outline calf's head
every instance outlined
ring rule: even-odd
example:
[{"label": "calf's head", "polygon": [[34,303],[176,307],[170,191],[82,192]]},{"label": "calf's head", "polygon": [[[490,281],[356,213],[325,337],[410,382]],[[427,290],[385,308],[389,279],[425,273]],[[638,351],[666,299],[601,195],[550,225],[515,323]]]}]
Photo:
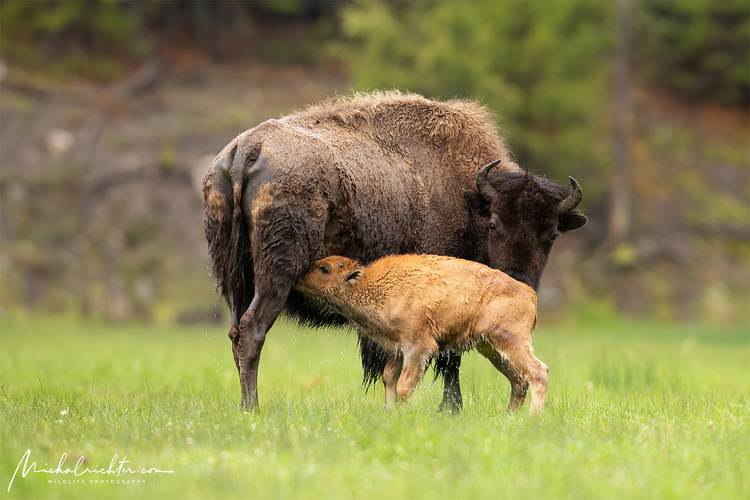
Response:
[{"label": "calf's head", "polygon": [[358,261],[339,256],[331,256],[315,262],[312,269],[297,280],[294,288],[308,296],[319,300],[330,299],[345,296],[347,288],[354,284],[361,276],[363,267]]},{"label": "calf's head", "polygon": [[487,217],[488,231],[487,245],[489,266],[502,271],[538,291],[539,283],[555,239],[562,233],[580,228],[587,223],[587,219],[580,210],[576,209],[582,198],[582,190],[576,181],[570,176],[571,185],[567,186],[527,173],[518,172],[504,173],[489,177],[489,171],[501,161],[497,160],[483,167],[477,175],[476,183],[478,191],[468,190],[464,192],[465,199],[470,208]]}]

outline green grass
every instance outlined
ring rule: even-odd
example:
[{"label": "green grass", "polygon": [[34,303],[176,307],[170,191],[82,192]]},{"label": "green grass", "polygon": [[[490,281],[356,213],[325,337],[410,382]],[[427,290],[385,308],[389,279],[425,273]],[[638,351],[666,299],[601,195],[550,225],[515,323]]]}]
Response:
[{"label": "green grass", "polygon": [[[263,352],[259,380],[261,412],[246,414],[238,409],[239,385],[224,327],[172,327],[116,326],[60,320],[1,318],[0,489],[3,498],[673,498],[750,498],[750,339],[747,325],[732,327],[662,325],[609,320],[583,325],[541,325],[535,337],[535,352],[551,369],[546,413],[539,417],[504,412],[509,396],[509,384],[477,353],[466,354],[461,372],[466,407],[459,417],[435,412],[442,390],[429,375],[416,391],[408,410],[384,411],[382,387],[364,394],[354,335],[343,332],[302,330],[280,321],[270,333]],[[96,484],[89,481],[114,478],[99,474],[70,475],[19,472],[8,494],[9,481],[27,448],[38,468],[55,469],[63,453],[68,453],[67,468],[84,455],[86,468],[107,468],[115,454],[134,469],[155,467],[175,473],[123,475],[119,479],[146,479],[144,484]],[[61,484],[79,478],[83,483]]]}]

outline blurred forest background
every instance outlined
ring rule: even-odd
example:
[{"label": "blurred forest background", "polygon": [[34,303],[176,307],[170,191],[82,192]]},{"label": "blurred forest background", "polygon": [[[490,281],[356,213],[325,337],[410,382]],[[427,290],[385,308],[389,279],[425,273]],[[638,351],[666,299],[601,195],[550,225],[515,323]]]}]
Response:
[{"label": "blurred forest background", "polygon": [[479,99],[495,111],[520,165],[564,183],[571,174],[582,184],[589,225],[558,240],[541,285],[540,312],[578,311],[582,314],[620,313],[673,321],[749,322],[750,273],[750,2],[738,1],[374,2],[263,1],[251,2],[177,1],[2,1],[0,13],[0,314],[27,312],[125,320],[196,322],[224,321],[225,312],[212,283],[203,228],[200,181],[212,158],[236,135],[269,118],[276,118],[337,93],[397,88],[443,99],[459,96]]}]

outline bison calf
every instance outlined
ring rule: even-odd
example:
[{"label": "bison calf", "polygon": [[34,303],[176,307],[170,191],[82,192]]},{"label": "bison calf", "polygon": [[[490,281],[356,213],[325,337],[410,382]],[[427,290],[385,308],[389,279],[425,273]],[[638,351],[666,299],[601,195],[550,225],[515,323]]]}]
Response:
[{"label": "bison calf", "polygon": [[422,377],[427,361],[441,351],[476,349],[509,379],[512,388],[509,409],[519,408],[525,400],[527,388],[531,390],[531,409],[538,412],[543,408],[547,383],[547,366],[534,356],[531,341],[536,324],[536,295],[532,288],[482,264],[449,257],[426,255],[400,255],[384,257],[365,267],[357,261],[339,256],[333,256],[317,261],[312,269],[297,281],[295,288],[319,304],[322,310],[342,314],[363,335],[367,336],[391,355],[383,374],[387,406],[394,406],[397,397],[405,403]]}]

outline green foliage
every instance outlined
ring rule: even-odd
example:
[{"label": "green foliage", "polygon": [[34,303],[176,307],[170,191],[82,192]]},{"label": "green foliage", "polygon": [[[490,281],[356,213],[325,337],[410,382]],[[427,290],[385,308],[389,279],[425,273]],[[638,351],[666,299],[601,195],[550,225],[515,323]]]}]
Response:
[{"label": "green foliage", "polygon": [[685,222],[691,226],[724,227],[744,227],[750,219],[750,207],[747,203],[747,199],[742,200],[728,194],[717,197],[700,175],[695,172],[685,172],[678,180],[678,184],[692,199],[690,206],[685,212]]},{"label": "green foliage", "polygon": [[514,152],[531,170],[564,179],[571,173],[601,168],[606,165],[606,143],[600,130],[608,125],[606,115],[600,111],[606,106],[606,84],[612,40],[614,9],[611,4],[596,2],[414,2],[401,3],[359,2],[343,11],[343,31],[356,43],[340,51],[352,68],[355,87],[362,89],[398,87],[440,98],[458,96],[478,98],[502,115],[508,124],[510,143]]},{"label": "green foliage", "polygon": [[[354,335],[303,330],[279,320],[268,336],[259,377],[262,412],[245,414],[238,409],[239,384],[224,328],[143,327],[136,324],[113,327],[89,323],[5,317],[0,322],[3,349],[0,353],[0,418],[0,474],[4,491],[25,450],[31,449],[31,461],[56,467],[63,452],[68,454],[66,465],[72,468],[82,455],[87,467],[107,467],[115,453],[134,469],[155,467],[175,472],[169,475],[149,475],[142,485],[48,484],[73,478],[40,473],[14,478],[10,498],[372,498],[682,498],[747,498],[749,494],[750,440],[748,341],[745,328],[684,327],[601,319],[595,326],[540,327],[535,338],[536,353],[551,367],[548,405],[542,417],[505,413],[509,384],[480,355],[467,353],[461,370],[466,409],[459,417],[435,412],[441,386],[422,382],[407,410],[383,411],[381,389],[363,393]],[[88,474],[83,479],[104,479]]]},{"label": "green foliage", "polygon": [[55,36],[75,33],[82,37],[96,37],[98,42],[115,45],[119,43],[131,33],[133,19],[123,9],[124,2],[116,0],[103,0],[92,2],[46,0],[31,2],[11,0],[3,3],[0,12],[2,14],[4,35],[11,37],[15,35],[38,36]]},{"label": "green foliage", "polygon": [[649,82],[655,86],[677,91],[684,96],[692,98],[707,98],[723,104],[747,106],[750,102],[750,73],[747,68],[750,57],[750,3],[743,0],[720,0],[716,1],[693,1],[641,2],[637,3],[636,44],[637,64],[643,71]]},{"label": "green foliage", "polygon": [[88,77],[110,79],[118,75],[120,68],[119,63],[111,57],[141,55],[148,49],[145,40],[134,36],[137,19],[123,0],[71,1],[42,0],[38,1],[8,0],[0,4],[0,39],[3,55],[20,62],[27,67],[44,67],[49,74],[79,74]]},{"label": "green foliage", "polygon": [[[587,172],[587,200],[597,200],[606,190],[604,171],[609,170],[609,104],[614,48],[616,6],[614,2],[357,2],[342,10],[342,27],[351,44],[339,47],[338,53],[349,63],[357,89],[400,87],[442,99],[457,96],[479,98],[504,118],[511,147],[524,165],[558,179]],[[697,98],[712,99],[724,104],[746,104],[749,97],[748,44],[750,37],[750,5],[741,1],[637,2],[633,24],[634,71],[645,75],[651,85]]]},{"label": "green foliage", "polygon": [[260,0],[264,7],[272,11],[289,14],[300,14],[304,9],[305,5],[302,0]]}]

